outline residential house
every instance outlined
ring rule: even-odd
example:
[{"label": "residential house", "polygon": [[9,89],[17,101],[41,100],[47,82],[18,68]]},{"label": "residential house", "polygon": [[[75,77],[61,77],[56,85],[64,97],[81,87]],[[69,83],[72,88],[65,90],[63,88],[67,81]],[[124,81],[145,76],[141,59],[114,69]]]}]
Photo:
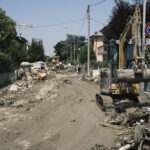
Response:
[{"label": "residential house", "polygon": [[21,48],[22,50],[27,51],[29,46],[29,42],[23,37],[19,36],[16,36],[16,40],[18,44]]},{"label": "residential house", "polygon": [[103,34],[100,32],[95,32],[95,34],[94,34],[89,38],[91,38],[91,42],[93,47],[94,52],[95,50],[96,57],[96,61],[101,62],[102,62],[106,61],[107,55],[107,51],[105,51],[103,39]]},{"label": "residential house", "polygon": [[59,63],[60,56],[53,56],[52,58],[52,62],[55,64]]}]

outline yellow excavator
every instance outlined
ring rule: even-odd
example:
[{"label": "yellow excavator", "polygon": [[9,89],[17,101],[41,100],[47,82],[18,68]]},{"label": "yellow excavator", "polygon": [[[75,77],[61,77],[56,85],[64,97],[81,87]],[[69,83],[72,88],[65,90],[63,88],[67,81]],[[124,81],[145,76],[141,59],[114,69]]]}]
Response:
[{"label": "yellow excavator", "polygon": [[141,17],[140,8],[135,8],[135,11],[133,15],[129,20],[120,36],[119,41],[111,41],[110,44],[110,56],[111,56],[109,60],[110,62],[109,68],[105,68],[101,70],[100,74],[101,78],[100,87],[100,93],[96,95],[96,101],[98,105],[103,111],[106,110],[106,105],[107,101],[111,99],[112,102],[115,103],[120,99],[125,97],[134,100],[138,101],[138,96],[139,96],[141,92],[140,87],[140,82],[146,82],[150,81],[150,70],[145,68],[144,61],[145,56],[143,54],[141,42],[141,30],[140,32],[141,24]]}]

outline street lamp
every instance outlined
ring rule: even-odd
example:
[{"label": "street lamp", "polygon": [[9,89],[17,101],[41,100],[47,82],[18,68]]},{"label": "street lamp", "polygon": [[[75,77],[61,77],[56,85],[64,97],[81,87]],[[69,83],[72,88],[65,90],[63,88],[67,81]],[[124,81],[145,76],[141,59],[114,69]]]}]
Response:
[{"label": "street lamp", "polygon": [[[74,64],[75,62],[75,36],[73,36],[74,38]],[[68,26],[64,26],[64,28],[67,28],[73,30],[73,29]]]}]

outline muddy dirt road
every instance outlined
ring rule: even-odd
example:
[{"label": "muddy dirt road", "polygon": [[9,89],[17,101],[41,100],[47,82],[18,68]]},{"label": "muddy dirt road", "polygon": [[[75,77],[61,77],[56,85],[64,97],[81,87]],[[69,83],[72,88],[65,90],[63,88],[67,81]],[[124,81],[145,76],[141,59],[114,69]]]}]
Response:
[{"label": "muddy dirt road", "polygon": [[[95,99],[95,95],[99,90],[99,86],[93,83],[89,83],[84,81],[79,80],[79,78],[73,74],[71,75],[62,75],[58,74],[55,78],[49,79],[44,82],[38,84],[34,86],[32,92],[24,93],[19,95],[16,99],[14,105],[0,107],[0,150],[90,150],[93,145],[98,144],[103,144],[106,146],[114,146],[114,141],[115,135],[118,131],[113,129],[100,126],[100,122],[105,119],[105,115],[97,106],[94,101]],[[64,79],[69,79],[73,84],[69,84],[63,83]]]}]

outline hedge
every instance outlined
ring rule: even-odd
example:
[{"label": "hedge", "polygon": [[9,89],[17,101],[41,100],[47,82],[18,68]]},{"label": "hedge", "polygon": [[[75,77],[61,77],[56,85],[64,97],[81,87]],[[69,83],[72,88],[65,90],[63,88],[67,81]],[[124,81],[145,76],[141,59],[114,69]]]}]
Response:
[{"label": "hedge", "polygon": [[0,73],[8,72],[12,71],[11,60],[11,58],[7,55],[1,52],[0,53]]}]

